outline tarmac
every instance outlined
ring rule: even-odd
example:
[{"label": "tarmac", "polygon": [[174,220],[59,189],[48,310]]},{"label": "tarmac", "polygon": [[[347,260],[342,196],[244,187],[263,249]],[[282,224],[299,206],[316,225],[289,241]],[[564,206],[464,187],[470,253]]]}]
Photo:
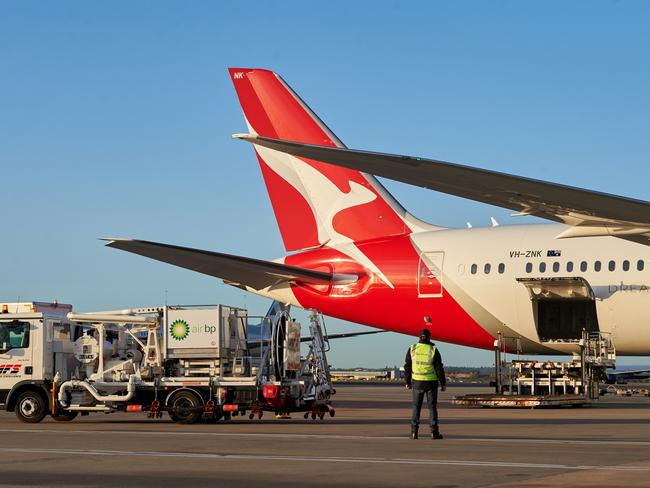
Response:
[{"label": "tarmac", "polygon": [[450,405],[451,396],[490,391],[486,388],[451,387],[440,396],[439,409],[443,440],[428,439],[425,425],[420,440],[409,440],[410,393],[399,385],[336,385],[336,417],[313,421],[295,413],[290,420],[278,420],[268,413],[259,421],[235,416],[231,421],[212,424],[176,425],[167,419],[151,420],[144,414],[95,414],[63,423],[48,419],[39,424],[21,424],[12,413],[0,412],[0,486],[120,487],[124,486],[225,487],[445,487],[650,487],[650,397],[605,397],[592,407],[555,409],[469,409]]}]

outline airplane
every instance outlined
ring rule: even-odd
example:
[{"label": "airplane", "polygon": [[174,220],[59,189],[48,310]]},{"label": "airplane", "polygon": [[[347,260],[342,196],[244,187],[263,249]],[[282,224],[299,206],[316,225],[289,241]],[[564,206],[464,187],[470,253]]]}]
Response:
[{"label": "airplane", "polygon": [[[243,110],[248,132],[232,136],[253,144],[287,253],[285,257],[269,261],[141,240],[111,238],[106,245],[223,279],[226,283],[292,306],[318,310],[326,315],[380,329],[417,336],[424,327],[429,328],[434,340],[491,350],[497,337],[517,337],[519,353],[570,354],[578,351],[583,330],[610,333],[619,355],[650,355],[650,202],[642,201],[463,165],[423,158],[348,149],[277,73],[262,69],[229,68],[229,72]],[[461,228],[445,228],[419,220],[404,209],[375,177],[383,177],[513,210],[516,215],[532,215],[552,221],[548,223]]]},{"label": "airplane", "polygon": [[630,381],[646,381],[650,379],[650,369],[636,369],[632,368],[617,372],[609,371],[607,373],[607,380],[604,382],[607,384],[626,384]]}]

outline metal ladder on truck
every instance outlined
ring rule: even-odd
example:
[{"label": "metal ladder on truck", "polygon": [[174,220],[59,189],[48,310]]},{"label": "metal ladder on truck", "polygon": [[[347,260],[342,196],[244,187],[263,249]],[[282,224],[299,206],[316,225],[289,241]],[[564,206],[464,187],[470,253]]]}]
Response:
[{"label": "metal ladder on truck", "polygon": [[306,392],[306,398],[310,398],[314,400],[329,400],[333,393],[333,389],[331,381],[331,377],[327,360],[326,353],[330,348],[327,336],[323,333],[322,316],[319,312],[312,310],[309,317],[310,321],[310,333],[312,338],[307,356],[308,363],[315,380],[312,387],[311,391]]}]

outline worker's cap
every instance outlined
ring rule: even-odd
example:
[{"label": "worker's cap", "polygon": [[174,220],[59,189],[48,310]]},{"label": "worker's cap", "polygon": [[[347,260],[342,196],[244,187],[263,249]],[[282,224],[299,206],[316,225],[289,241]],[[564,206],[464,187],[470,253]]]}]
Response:
[{"label": "worker's cap", "polygon": [[419,335],[420,338],[430,339],[431,335],[430,331],[426,328],[422,330]]}]

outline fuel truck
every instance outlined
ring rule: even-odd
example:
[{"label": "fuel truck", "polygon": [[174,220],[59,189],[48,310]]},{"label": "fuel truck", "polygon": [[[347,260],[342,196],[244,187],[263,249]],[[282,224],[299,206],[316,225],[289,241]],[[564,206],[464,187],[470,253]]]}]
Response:
[{"label": "fuel truck", "polygon": [[[266,410],[282,416],[298,411],[313,419],[336,414],[330,400],[334,393],[327,363],[328,338],[323,332],[322,316],[313,311],[310,316],[309,335],[301,337],[301,324],[290,318],[289,309],[275,301],[265,317],[251,317],[245,309],[224,305],[192,306],[165,306],[75,314],[70,304],[34,302],[0,303],[0,408],[15,413],[19,420],[30,423],[41,422],[48,414],[56,421],[71,421],[80,414],[123,412],[143,412],[151,418],[160,418],[165,411],[173,421],[181,423],[214,422],[237,415],[261,418]],[[304,342],[306,351],[301,356],[301,346]]]}]

